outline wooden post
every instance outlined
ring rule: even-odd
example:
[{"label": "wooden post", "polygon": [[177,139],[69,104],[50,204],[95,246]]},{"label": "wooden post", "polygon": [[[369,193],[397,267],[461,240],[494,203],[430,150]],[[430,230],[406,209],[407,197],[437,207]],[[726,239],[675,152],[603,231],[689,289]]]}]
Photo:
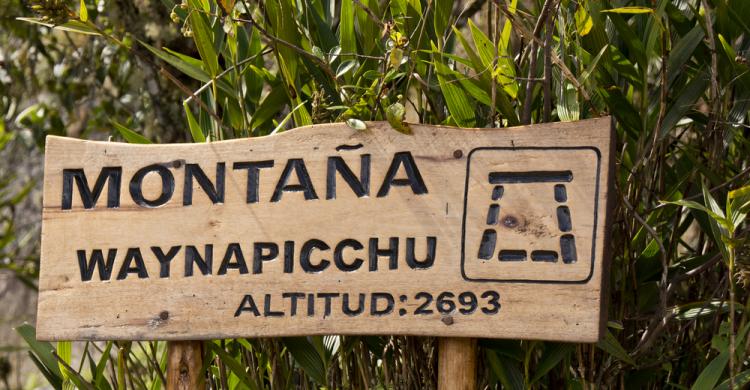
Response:
[{"label": "wooden post", "polygon": [[167,384],[167,390],[190,390],[199,389],[204,386],[204,379],[201,374],[202,364],[202,341],[168,341],[167,348],[168,357],[166,374]]},{"label": "wooden post", "polygon": [[476,390],[476,338],[439,338],[438,353],[438,390]]}]

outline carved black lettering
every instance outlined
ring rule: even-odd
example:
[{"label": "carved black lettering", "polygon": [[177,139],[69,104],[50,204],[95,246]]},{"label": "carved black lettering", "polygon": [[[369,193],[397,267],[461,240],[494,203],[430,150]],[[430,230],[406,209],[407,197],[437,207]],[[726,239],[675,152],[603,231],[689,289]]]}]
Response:
[{"label": "carved black lettering", "polygon": [[[394,307],[394,299],[392,295],[388,293],[376,292],[372,292],[371,297],[370,314],[373,316],[381,316],[389,314],[393,311]],[[383,309],[378,308],[380,301],[385,301],[386,305]]]},{"label": "carved black lettering", "polygon": [[292,273],[294,265],[294,241],[284,241],[284,273]]},{"label": "carved black lettering", "polygon": [[571,213],[569,208],[566,206],[559,206],[557,209],[557,213],[558,227],[561,232],[570,232],[572,229]]},{"label": "carved black lettering", "polygon": [[[125,258],[122,264],[119,272],[117,276],[117,280],[123,280],[127,278],[128,274],[132,273],[136,273],[139,278],[143,279],[148,278],[147,270],[144,263],[141,252],[139,248],[129,248],[126,253]],[[131,267],[131,263],[135,260],[135,265]]]},{"label": "carved black lettering", "polygon": [[356,309],[351,309],[349,302],[349,296],[348,292],[343,294],[342,310],[345,315],[350,316],[356,316],[360,315],[364,311],[365,305],[365,294],[358,294],[358,305]]},{"label": "carved black lettering", "polygon": [[300,264],[303,270],[308,273],[316,273],[325,270],[330,264],[330,260],[323,259],[317,264],[312,264],[310,260],[310,255],[313,249],[317,249],[321,251],[325,251],[330,249],[329,245],[322,241],[317,239],[312,239],[305,242],[301,248],[300,257]]},{"label": "carved black lettering", "polygon": [[432,267],[434,263],[436,254],[436,244],[437,238],[429,235],[426,239],[427,248],[425,258],[422,260],[417,260],[415,252],[415,238],[409,237],[406,241],[406,259],[407,265],[413,269],[426,269]]},{"label": "carved black lettering", "polygon": [[[378,192],[377,197],[385,197],[389,192],[391,186],[410,186],[414,194],[419,195],[429,193],[413,157],[410,152],[400,152],[395,154],[390,166],[386,174],[383,182]],[[403,165],[406,174],[406,178],[395,179],[401,165]]]},{"label": "carved black lettering", "polygon": [[486,229],[483,234],[481,239],[480,246],[478,252],[478,258],[484,260],[488,260],[492,258],[494,253],[497,239],[497,232],[493,229]]},{"label": "carved black lettering", "polygon": [[99,249],[94,249],[91,254],[91,258],[87,259],[85,250],[77,250],[77,255],[82,281],[91,281],[94,271],[98,266],[98,273],[101,281],[105,281],[110,279],[113,268],[114,261],[117,253],[117,249],[108,249],[106,264],[103,258],[103,252]]},{"label": "carved black lettering", "polygon": [[[263,262],[273,260],[277,258],[279,252],[277,244],[269,242],[254,242],[253,263],[253,274],[258,274],[262,273]],[[267,253],[262,253],[267,249]]]},{"label": "carved black lettering", "polygon": [[494,225],[498,223],[499,219],[499,212],[500,206],[497,204],[491,204],[488,211],[487,219],[486,221],[487,225]]},{"label": "carved black lettering", "polygon": [[546,250],[535,250],[531,252],[531,257],[532,261],[541,262],[557,262],[558,258],[558,253],[554,251]]},{"label": "carved black lettering", "polygon": [[307,316],[311,317],[314,316],[315,312],[315,294],[311,293],[307,295]]},{"label": "carved black lettering", "polygon": [[161,248],[156,246],[152,246],[151,249],[156,257],[160,264],[160,278],[168,278],[170,275],[170,268],[171,262],[178,253],[181,246],[175,246],[171,247],[167,253],[165,254]]},{"label": "carved black lettering", "polygon": [[290,298],[290,316],[295,316],[297,311],[297,303],[298,299],[301,299],[305,297],[304,293],[297,292],[293,292],[289,293],[285,292],[286,293],[282,293],[282,298]]},{"label": "carved black lettering", "polygon": [[378,248],[378,238],[370,238],[369,243],[369,271],[378,271],[378,261],[380,256],[388,256],[389,260],[389,269],[394,270],[398,268],[398,252],[399,240],[396,236],[389,238],[389,247],[385,249]]},{"label": "carved black lettering", "polygon": [[345,239],[338,243],[334,251],[334,262],[338,269],[345,272],[352,272],[358,270],[363,264],[364,260],[360,258],[355,258],[355,260],[350,263],[346,263],[343,258],[343,250],[348,247],[354,250],[360,250],[364,248],[362,244],[358,241],[353,239]]},{"label": "carved black lettering", "polygon": [[565,185],[561,184],[558,184],[554,186],[554,197],[557,202],[562,203],[567,201],[567,193]]},{"label": "carved black lettering", "polygon": [[318,293],[317,296],[324,299],[324,312],[323,316],[324,318],[331,315],[331,300],[336,297],[337,297],[341,294],[338,293]]},{"label": "carved black lettering", "polygon": [[205,244],[205,252],[203,256],[201,256],[196,247],[191,245],[186,246],[185,251],[185,276],[193,276],[193,266],[197,265],[200,271],[204,275],[211,275],[212,271],[213,245],[209,244]]},{"label": "carved black lettering", "polygon": [[244,312],[249,312],[253,313],[256,317],[261,315],[260,314],[252,296],[248,294],[243,296],[243,298],[239,306],[235,312],[234,317],[237,317]]},{"label": "carved black lettering", "polygon": [[264,316],[269,317],[279,317],[284,315],[284,311],[275,311],[271,310],[271,305],[272,295],[270,294],[265,294],[264,299]]},{"label": "carved black lettering", "polygon": [[[303,192],[306,200],[318,199],[303,159],[289,159],[277,184],[271,199],[271,202],[278,202],[281,198],[284,192]],[[298,184],[287,184],[293,170],[297,177]]]},{"label": "carved black lettering", "polygon": [[566,235],[561,236],[560,241],[561,253],[562,259],[565,264],[575,263],[577,260],[577,253],[575,243],[575,239],[573,235],[569,234],[564,234]]},{"label": "carved black lettering", "polygon": [[499,261],[525,261],[527,257],[527,252],[524,250],[501,250],[499,254]]},{"label": "carved black lettering", "polygon": [[186,164],[185,169],[185,174],[183,194],[183,206],[192,205],[193,195],[193,177],[197,182],[212,202],[213,204],[224,203],[225,187],[225,163],[221,162],[216,164],[216,185],[214,185],[202,169],[198,164]]},{"label": "carved black lettering", "polygon": [[[167,203],[171,198],[174,192],[175,184],[174,178],[170,170],[162,165],[158,164],[152,164],[137,171],[129,183],[129,188],[130,194],[134,202],[140,206],[152,208],[161,206]],[[142,188],[143,180],[148,173],[156,172],[161,177],[161,193],[156,199],[150,200],[144,198]]]},{"label": "carved black lettering", "polygon": [[63,178],[61,204],[62,210],[68,210],[72,208],[73,188],[73,181],[75,180],[81,199],[84,209],[93,209],[104,188],[104,184],[108,182],[107,199],[107,208],[117,208],[120,204],[120,190],[122,171],[122,167],[103,167],[95,183],[93,190],[89,187],[87,179],[83,169],[63,169]]},{"label": "carved black lettering", "polygon": [[492,184],[500,184],[511,183],[515,184],[520,183],[565,182],[571,182],[573,178],[573,175],[571,171],[526,171],[522,172],[491,172],[489,175],[489,182]]},{"label": "carved black lettering", "polygon": [[259,200],[259,182],[260,170],[266,168],[270,168],[274,166],[274,160],[262,160],[264,161],[242,162],[235,162],[233,165],[233,169],[237,170],[242,169],[247,169],[246,203],[257,203]]},{"label": "carved black lettering", "polygon": [[369,196],[370,186],[370,154],[365,154],[360,156],[360,179],[357,178],[341,156],[337,156],[329,157],[327,164],[326,199],[336,199],[336,172],[338,172],[347,183],[354,193],[359,197]]},{"label": "carved black lettering", "polygon": [[501,185],[496,185],[493,189],[492,196],[492,200],[495,201],[501,199],[504,193],[504,187]]},{"label": "carved black lettering", "polygon": [[[218,271],[218,275],[225,275],[228,269],[238,269],[240,274],[247,274],[248,270],[244,256],[241,247],[239,243],[230,243],[228,246],[219,269]],[[235,258],[235,261],[230,261]]]}]

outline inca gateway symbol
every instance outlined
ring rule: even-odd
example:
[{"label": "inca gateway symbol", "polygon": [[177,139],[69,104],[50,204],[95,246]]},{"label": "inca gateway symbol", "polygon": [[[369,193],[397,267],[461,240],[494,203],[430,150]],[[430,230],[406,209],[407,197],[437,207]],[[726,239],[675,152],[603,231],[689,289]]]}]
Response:
[{"label": "inca gateway symbol", "polygon": [[595,240],[597,221],[600,155],[597,149],[589,147],[553,148],[476,148],[468,154],[462,244],[462,275],[468,280],[480,281],[560,283],[584,283],[591,277],[595,261]]}]

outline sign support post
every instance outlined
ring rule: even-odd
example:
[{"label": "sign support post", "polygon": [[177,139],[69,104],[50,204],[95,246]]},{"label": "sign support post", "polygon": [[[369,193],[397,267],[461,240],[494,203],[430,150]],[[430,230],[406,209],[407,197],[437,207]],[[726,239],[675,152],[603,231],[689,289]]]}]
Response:
[{"label": "sign support post", "polygon": [[202,341],[167,341],[167,367],[166,372],[167,386],[167,390],[189,390],[203,388],[203,378],[201,374],[202,364]]},{"label": "sign support post", "polygon": [[477,339],[473,338],[438,338],[438,390],[471,390],[476,389],[476,345]]}]

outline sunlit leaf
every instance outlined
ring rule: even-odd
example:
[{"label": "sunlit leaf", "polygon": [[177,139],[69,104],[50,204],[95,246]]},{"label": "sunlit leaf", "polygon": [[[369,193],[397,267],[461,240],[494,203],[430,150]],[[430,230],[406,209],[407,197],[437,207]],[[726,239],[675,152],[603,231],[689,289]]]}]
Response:
[{"label": "sunlit leaf", "polygon": [[630,357],[625,349],[611,332],[607,329],[605,336],[597,345],[597,346],[611,355],[616,358],[626,363],[631,365],[635,365],[635,361]]},{"label": "sunlit leaf", "polygon": [[134,131],[129,129],[123,125],[120,124],[115,121],[110,121],[110,122],[120,134],[128,143],[139,144],[151,144],[152,142],[143,136],[139,134]]},{"label": "sunlit leaf", "polygon": [[84,0],[80,0],[79,9],[79,19],[83,22],[89,21],[88,20],[88,13],[86,5]]},{"label": "sunlit leaf", "polygon": [[353,129],[358,130],[364,130],[367,128],[366,124],[362,121],[358,119],[352,118],[346,120],[346,124]]},{"label": "sunlit leaf", "polygon": [[85,23],[78,20],[70,20],[62,24],[57,25],[46,22],[38,18],[19,17],[15,19],[18,20],[41,25],[46,27],[53,28],[63,31],[67,31],[89,35],[100,35],[100,33],[89,25]]},{"label": "sunlit leaf", "polygon": [[607,13],[630,14],[637,14],[652,13],[655,11],[651,8],[636,6],[625,6],[627,7],[622,7],[605,10],[601,11]]}]

